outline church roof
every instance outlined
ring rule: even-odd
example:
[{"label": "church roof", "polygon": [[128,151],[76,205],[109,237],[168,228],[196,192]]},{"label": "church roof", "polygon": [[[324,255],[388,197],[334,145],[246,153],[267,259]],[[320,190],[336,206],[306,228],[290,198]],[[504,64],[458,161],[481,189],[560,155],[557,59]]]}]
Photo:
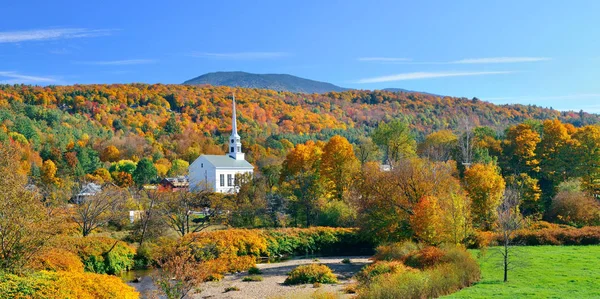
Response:
[{"label": "church roof", "polygon": [[254,168],[250,163],[245,160],[237,160],[232,158],[228,155],[203,155],[200,157],[203,157],[217,168]]}]

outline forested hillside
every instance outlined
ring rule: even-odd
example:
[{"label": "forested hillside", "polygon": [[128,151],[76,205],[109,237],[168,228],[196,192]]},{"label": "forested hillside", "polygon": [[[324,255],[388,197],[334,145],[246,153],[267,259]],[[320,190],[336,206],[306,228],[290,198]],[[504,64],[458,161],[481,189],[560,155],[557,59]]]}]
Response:
[{"label": "forested hillside", "polygon": [[422,140],[424,135],[441,129],[457,129],[462,120],[469,118],[473,125],[488,126],[501,133],[506,126],[530,119],[557,119],[576,126],[599,122],[599,117],[593,114],[557,111],[533,106],[513,105],[498,106],[475,99],[440,97],[419,93],[377,91],[373,92],[354,90],[321,94],[304,94],[267,90],[208,86],[125,84],[119,85],[31,86],[25,85],[0,85],[0,140],[12,139],[21,145],[22,153],[22,171],[36,177],[54,168],[56,177],[82,178],[87,174],[98,173],[97,169],[106,168],[111,172],[118,171],[124,162],[109,164],[123,160],[138,161],[146,157],[157,166],[159,176],[183,174],[188,164],[202,153],[225,153],[223,142],[231,130],[231,94],[235,92],[238,109],[238,125],[249,161],[260,164],[274,158],[280,160],[293,145],[311,139],[326,140],[338,133],[354,143],[367,134],[382,121],[386,122],[398,118],[408,122],[417,140]]}]

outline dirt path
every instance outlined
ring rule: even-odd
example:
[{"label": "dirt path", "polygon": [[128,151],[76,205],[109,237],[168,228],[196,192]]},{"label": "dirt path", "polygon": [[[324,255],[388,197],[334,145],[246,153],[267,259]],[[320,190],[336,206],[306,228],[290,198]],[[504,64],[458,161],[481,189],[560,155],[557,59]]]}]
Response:
[{"label": "dirt path", "polygon": [[[312,259],[294,259],[282,262],[267,264],[258,264],[257,266],[262,272],[263,281],[259,282],[243,282],[241,279],[249,274],[245,272],[225,276],[224,279],[218,282],[210,282],[204,283],[199,287],[202,291],[198,294],[190,296],[195,299],[208,298],[288,298],[301,297],[304,295],[310,295],[316,291],[323,292],[338,292],[341,296],[343,287],[347,284],[351,283],[351,277],[363,267],[370,262],[369,257],[323,257],[316,260]],[[331,268],[338,278],[339,283],[334,285],[323,285],[318,288],[314,288],[313,285],[307,285],[289,286],[283,285],[288,273],[297,266],[312,263],[317,263],[324,264]],[[238,287],[239,291],[224,292],[227,287]],[[347,265],[340,262],[345,258],[349,258],[352,263]]]}]

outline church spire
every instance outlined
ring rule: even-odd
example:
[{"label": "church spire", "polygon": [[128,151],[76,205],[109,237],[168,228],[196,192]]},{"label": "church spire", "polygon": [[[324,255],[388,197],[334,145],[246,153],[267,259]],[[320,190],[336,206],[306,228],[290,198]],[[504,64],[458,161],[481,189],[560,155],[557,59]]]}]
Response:
[{"label": "church spire", "polygon": [[233,92],[232,97],[232,120],[232,132],[231,136],[234,137],[239,137],[238,133],[237,133],[236,106],[235,99],[235,95]]},{"label": "church spire", "polygon": [[232,132],[230,138],[229,147],[229,151],[228,156],[236,160],[244,160],[244,153],[242,152],[242,148],[241,139],[237,131],[236,109],[235,100],[235,96],[233,93],[232,98]]}]

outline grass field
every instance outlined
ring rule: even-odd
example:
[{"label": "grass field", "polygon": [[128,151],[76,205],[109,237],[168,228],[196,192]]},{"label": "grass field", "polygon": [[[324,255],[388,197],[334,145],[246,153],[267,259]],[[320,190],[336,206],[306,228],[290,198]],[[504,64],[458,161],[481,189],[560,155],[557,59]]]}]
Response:
[{"label": "grass field", "polygon": [[[482,272],[482,280],[477,284],[469,288],[464,289],[444,298],[600,298],[600,246],[525,246],[515,248],[515,268],[509,272],[507,284],[503,282],[503,273],[500,265],[501,257],[497,248],[489,248],[485,256],[479,259]],[[472,251],[472,254],[477,255],[478,251]]]}]

